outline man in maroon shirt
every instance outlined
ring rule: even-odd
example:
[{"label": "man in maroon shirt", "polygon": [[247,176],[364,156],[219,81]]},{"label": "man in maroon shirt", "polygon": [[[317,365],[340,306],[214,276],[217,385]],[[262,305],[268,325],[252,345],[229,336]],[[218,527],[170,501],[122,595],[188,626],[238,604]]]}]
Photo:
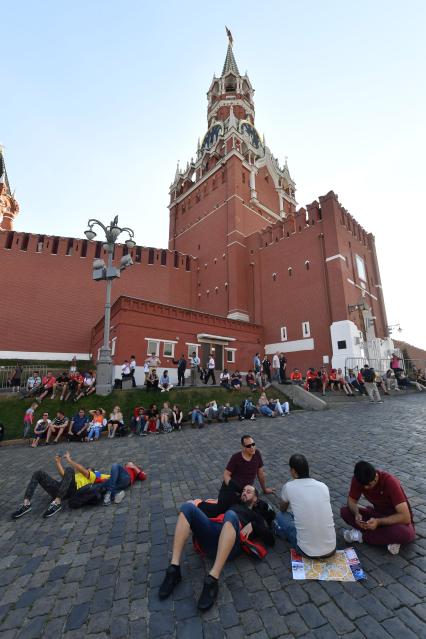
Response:
[{"label": "man in maroon shirt", "polygon": [[257,476],[263,492],[267,494],[275,493],[275,490],[266,486],[266,478],[263,461],[260,452],[256,449],[256,445],[253,439],[250,435],[243,435],[241,438],[241,451],[232,455],[228,462],[224,471],[223,482],[218,497],[217,510],[217,514],[224,513],[231,506],[239,502],[244,486],[249,485],[253,485]]},{"label": "man in maroon shirt", "polygon": [[[347,542],[364,542],[374,545],[387,545],[388,551],[392,554],[398,554],[401,544],[411,543],[415,537],[415,531],[412,513],[407,497],[398,479],[386,471],[377,470],[369,463],[365,461],[359,461],[355,466],[348,498],[347,506],[341,508],[341,516],[344,521],[352,526],[351,530],[344,530],[344,537]],[[372,507],[359,507],[358,502],[362,495],[372,504]]]}]

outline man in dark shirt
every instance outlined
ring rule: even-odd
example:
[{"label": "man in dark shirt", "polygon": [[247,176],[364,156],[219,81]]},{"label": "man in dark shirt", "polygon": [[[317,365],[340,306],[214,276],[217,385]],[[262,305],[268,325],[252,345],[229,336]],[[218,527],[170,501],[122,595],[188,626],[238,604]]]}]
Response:
[{"label": "man in dark shirt", "polygon": [[253,485],[257,476],[264,494],[270,494],[275,492],[274,489],[266,487],[266,478],[263,461],[260,452],[256,449],[256,445],[253,439],[250,435],[243,435],[241,438],[241,451],[231,456],[224,471],[223,482],[218,497],[217,510],[217,514],[225,512],[231,506],[239,501],[244,486],[249,485]]},{"label": "man in dark shirt", "polygon": [[220,522],[209,519],[212,515],[210,511],[212,504],[202,501],[198,508],[194,502],[186,502],[181,507],[175,531],[173,546],[172,560],[159,590],[160,600],[170,596],[176,585],[181,581],[180,565],[181,557],[185,544],[191,533],[208,557],[215,560],[209,573],[205,579],[203,589],[198,602],[198,608],[203,611],[208,609],[213,605],[218,593],[218,579],[228,558],[232,559],[241,552],[241,540],[258,538],[264,543],[272,546],[276,540],[268,525],[268,516],[263,507],[268,508],[267,504],[258,499],[258,492],[253,486],[247,485],[243,488],[239,502],[227,511]]},{"label": "man in dark shirt", "polygon": [[[375,469],[373,465],[365,461],[359,461],[355,466],[347,503],[347,506],[341,508],[341,516],[344,521],[352,526],[351,530],[344,530],[344,538],[348,543],[363,542],[374,545],[386,545],[388,550],[392,554],[398,554],[401,544],[409,543],[415,539],[415,530],[411,508],[406,495],[398,479],[386,471]],[[359,507],[358,502],[362,495],[371,503],[372,507]]]},{"label": "man in dark shirt", "polygon": [[86,414],[84,409],[80,409],[76,415],[72,418],[70,426],[67,435],[68,441],[76,441],[81,442],[86,437],[87,433],[88,426],[90,419]]}]

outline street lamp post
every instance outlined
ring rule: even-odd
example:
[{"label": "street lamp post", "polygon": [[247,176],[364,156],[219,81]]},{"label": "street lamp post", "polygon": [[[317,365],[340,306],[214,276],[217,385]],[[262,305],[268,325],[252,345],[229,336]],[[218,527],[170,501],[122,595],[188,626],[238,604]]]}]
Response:
[{"label": "street lamp post", "polygon": [[120,268],[113,267],[113,259],[114,247],[117,240],[121,233],[125,232],[129,236],[125,243],[129,250],[137,244],[133,241],[134,233],[132,229],[125,227],[121,229],[118,225],[118,215],[111,222],[109,226],[105,226],[100,220],[92,219],[88,220],[88,229],[84,232],[89,241],[94,240],[96,234],[92,227],[98,226],[103,230],[106,240],[102,245],[108,256],[106,265],[103,259],[95,259],[93,265],[93,278],[95,281],[106,280],[106,295],[103,344],[101,348],[97,364],[96,392],[100,395],[108,395],[112,390],[112,362],[110,342],[111,304],[111,292],[113,279],[120,277],[120,272],[134,263],[129,255],[124,255],[121,259]]}]

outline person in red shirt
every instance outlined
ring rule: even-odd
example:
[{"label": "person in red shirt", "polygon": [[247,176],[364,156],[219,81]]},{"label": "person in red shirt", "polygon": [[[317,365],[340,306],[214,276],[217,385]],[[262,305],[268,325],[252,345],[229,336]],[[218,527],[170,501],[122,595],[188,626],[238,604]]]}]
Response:
[{"label": "person in red shirt", "polygon": [[55,384],[56,380],[56,379],[51,372],[47,372],[47,375],[42,378],[42,391],[38,399],[39,403],[40,402],[49,394],[53,392],[53,388]]},{"label": "person in red shirt", "polygon": [[295,368],[290,375],[290,379],[293,385],[302,385],[303,380],[302,375],[299,369]]},{"label": "person in red shirt", "polygon": [[317,390],[317,384],[318,380],[317,375],[314,368],[309,368],[306,374],[306,382],[305,386],[306,390],[310,391],[314,391]]},{"label": "person in red shirt", "polygon": [[[392,554],[398,554],[401,544],[411,543],[415,537],[415,530],[411,508],[406,495],[398,479],[386,471],[376,469],[369,462],[359,461],[355,466],[349,493],[347,505],[341,508],[341,516],[344,521],[352,526],[352,530],[345,530],[343,534],[345,539],[348,543],[357,542],[365,542],[372,545],[387,545],[388,551]],[[362,495],[373,505],[368,507],[359,507],[358,502]]]}]

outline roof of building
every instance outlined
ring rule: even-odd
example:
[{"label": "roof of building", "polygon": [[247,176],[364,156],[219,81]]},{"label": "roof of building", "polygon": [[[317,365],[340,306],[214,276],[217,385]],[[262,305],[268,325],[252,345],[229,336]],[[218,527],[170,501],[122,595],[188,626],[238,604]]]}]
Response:
[{"label": "roof of building", "polygon": [[222,72],[222,76],[231,71],[232,72],[237,75],[240,75],[236,61],[233,53],[233,49],[231,43],[228,44],[227,52]]}]

